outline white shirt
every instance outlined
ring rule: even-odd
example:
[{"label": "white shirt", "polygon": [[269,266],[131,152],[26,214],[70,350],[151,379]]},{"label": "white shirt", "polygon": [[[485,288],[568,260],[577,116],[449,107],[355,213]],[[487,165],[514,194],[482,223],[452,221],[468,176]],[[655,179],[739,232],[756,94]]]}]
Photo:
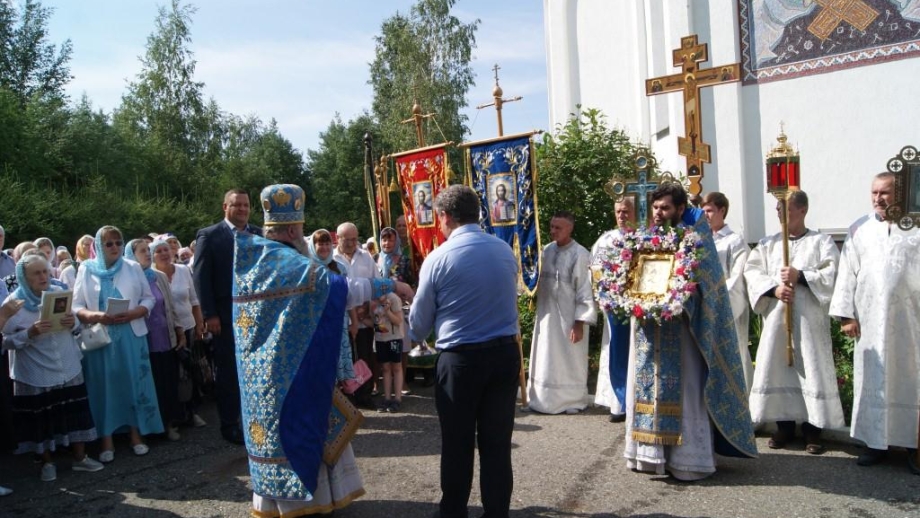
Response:
[{"label": "white shirt", "polygon": [[[3,329],[3,349],[9,350],[10,362],[10,377],[15,380],[36,387],[52,387],[62,385],[80,374],[82,354],[70,330],[66,330],[37,335],[32,338],[28,338],[28,328],[40,319],[39,311],[29,311],[24,307],[9,319]],[[78,326],[78,320],[73,327]]]},{"label": "white shirt", "polygon": [[181,264],[174,264],[175,271],[170,281],[170,290],[173,296],[174,307],[177,318],[176,324],[186,331],[195,328],[195,322],[192,307],[200,305],[194,285],[190,268]]}]

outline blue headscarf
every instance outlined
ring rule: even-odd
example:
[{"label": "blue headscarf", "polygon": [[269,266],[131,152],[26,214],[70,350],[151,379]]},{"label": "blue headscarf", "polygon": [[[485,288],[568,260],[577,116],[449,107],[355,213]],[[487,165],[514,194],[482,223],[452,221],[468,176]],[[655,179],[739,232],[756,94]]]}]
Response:
[{"label": "blue headscarf", "polygon": [[[380,231],[379,240],[381,244],[378,260],[378,267],[381,271],[383,278],[389,279],[393,272],[393,268],[398,266],[401,256],[401,241],[397,232],[393,227],[386,227]],[[396,244],[392,252],[384,252],[382,243],[384,234],[391,233],[396,240]]]},{"label": "blue headscarf", "polygon": [[[138,243],[144,240],[141,239],[133,239],[127,243],[125,250],[125,258],[131,260],[140,264],[135,254],[135,249]],[[142,266],[146,279],[150,282],[154,282],[156,279],[156,275],[152,267],[152,257],[151,262],[147,267]],[[152,254],[158,242],[161,244],[167,244],[162,240],[154,241],[150,246],[150,253]]]},{"label": "blue headscarf", "polygon": [[307,247],[306,256],[309,258],[322,264],[328,268],[331,263],[335,262],[341,276],[346,276],[348,268],[347,265],[334,259],[334,254],[331,250],[328,257],[324,259],[320,258],[314,244],[314,235],[318,233],[323,233],[328,236],[331,242],[331,234],[325,229],[318,229],[306,237]]},{"label": "blue headscarf", "polygon": [[96,256],[92,259],[85,261],[82,267],[88,269],[90,273],[98,278],[100,283],[99,308],[101,311],[105,311],[107,307],[107,302],[109,298],[122,298],[121,294],[114,285],[114,277],[120,270],[124,263],[124,249],[123,244],[121,250],[122,254],[110,265],[106,265],[104,250],[104,231],[113,232],[119,234],[119,239],[123,239],[121,231],[115,227],[107,226],[99,229],[96,234],[93,245]]},{"label": "blue headscarf", "polygon": [[[27,260],[33,255],[27,255],[19,260],[16,265],[16,275],[18,286],[13,293],[13,297],[25,301],[23,306],[27,311],[37,312],[41,303],[41,295],[35,295],[28,285],[25,269]],[[44,254],[34,255],[45,261],[46,265],[49,265],[49,281],[50,279],[50,266]],[[52,290],[49,282],[48,292]]]}]

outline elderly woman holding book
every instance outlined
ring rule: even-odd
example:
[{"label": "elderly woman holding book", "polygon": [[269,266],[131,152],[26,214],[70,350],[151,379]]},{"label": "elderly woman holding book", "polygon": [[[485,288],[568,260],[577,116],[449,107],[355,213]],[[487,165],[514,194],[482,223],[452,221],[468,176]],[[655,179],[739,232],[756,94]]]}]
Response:
[{"label": "elderly woman holding book", "polygon": [[[10,317],[3,326],[2,346],[10,354],[10,373],[14,384],[13,413],[18,444],[17,453],[33,453],[42,457],[41,480],[48,482],[56,480],[56,467],[52,460],[52,454],[57,446],[70,447],[73,457],[72,470],[83,472],[94,472],[103,469],[103,465],[85,455],[84,442],[96,440],[97,434],[90,408],[80,360],[82,355],[72,333],[78,324],[75,317],[67,308],[69,293],[50,283],[51,267],[44,254],[26,254],[17,264],[16,273],[19,285],[6,301],[21,304],[21,309]],[[5,303],[3,313],[10,313]]]},{"label": "elderly woman holding book", "polygon": [[102,452],[99,458],[104,463],[114,461],[114,446],[112,434],[128,430],[134,455],[146,455],[149,450],[140,436],[164,431],[157,401],[146,336],[148,332],[145,320],[154,308],[155,300],[142,269],[137,263],[123,259],[123,239],[121,231],[112,226],[104,226],[97,232],[94,242],[96,257],[83,263],[78,271],[74,289],[73,308],[84,327],[100,324],[105,325],[111,344],[85,353],[83,363],[91,409],[102,440]]}]

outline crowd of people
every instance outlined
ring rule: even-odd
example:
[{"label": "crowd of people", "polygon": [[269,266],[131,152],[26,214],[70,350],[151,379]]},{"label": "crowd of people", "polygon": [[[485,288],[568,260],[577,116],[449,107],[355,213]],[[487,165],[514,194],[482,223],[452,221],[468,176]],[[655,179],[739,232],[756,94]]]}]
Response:
[{"label": "crowd of people", "polygon": [[[144,436],[163,433],[170,440],[180,440],[179,425],[201,427],[207,424],[195,411],[204,387],[192,375],[192,365],[182,360],[189,357],[192,344],[204,337],[204,326],[187,259],[180,259],[178,239],[171,234],[153,233],[128,242],[117,227],[105,225],[92,236],[86,234],[76,241],[73,256],[65,246],[56,246],[46,237],[24,242],[0,253],[0,286],[3,359],[0,407],[3,446],[15,446],[15,453],[34,454],[41,462],[40,479],[47,482],[57,480],[57,468],[52,454],[60,447],[69,447],[73,455],[72,470],[79,472],[96,472],[115,459],[114,434],[127,433],[132,452],[139,457],[149,452]],[[85,443],[100,439],[98,460],[86,456]],[[93,334],[106,337],[94,345],[88,345]],[[7,236],[0,227],[0,247]]]},{"label": "crowd of people", "polygon": [[[411,263],[405,218],[361,246],[354,222],[304,235],[303,190],[295,185],[272,185],[259,194],[265,228],[251,226],[249,193],[236,189],[225,193],[222,220],[199,231],[188,249],[173,234],[152,234],[128,240],[117,227],[107,225],[77,241],[73,254],[42,237],[0,254],[0,324],[4,354],[4,430],[14,423],[16,451],[41,458],[41,480],[56,480],[55,449],[69,446],[73,471],[94,473],[115,459],[114,435],[125,433],[135,456],[150,452],[144,438],[154,433],[180,441],[180,427],[207,425],[197,413],[202,394],[212,383],[223,439],[248,448],[254,511],[262,515],[325,513],[345,506],[365,492],[350,444],[340,444],[331,462],[327,457],[329,413],[342,412],[337,394],[361,407],[399,413],[409,349],[434,335],[437,351],[435,400],[442,433],[440,517],[466,516],[476,448],[480,454],[482,502],[488,516],[507,516],[513,484],[511,441],[521,360],[518,350],[517,261],[507,244],[479,230],[480,200],[470,187],[449,186],[432,201],[431,210],[447,241],[418,265]],[[873,213],[853,223],[841,253],[831,238],[805,226],[809,196],[799,190],[777,209],[789,228],[789,266],[784,266],[782,235],[766,236],[753,249],[725,224],[730,202],[722,193],[709,193],[693,208],[683,187],[667,182],[651,193],[651,223],[696,230],[702,236],[696,286],[681,319],[623,322],[601,311],[602,349],[595,403],[609,407],[611,422],[625,421],[627,467],[686,480],[703,479],[716,471],[716,454],[755,458],[754,426],[774,425],[768,448],[788,448],[800,427],[808,454],[824,452],[821,431],[845,425],[831,351],[830,320],[839,318],[844,333],[856,339],[852,436],[867,444],[857,463],[863,467],[883,461],[890,446],[909,448],[910,470],[917,472],[918,403],[920,261],[915,253],[920,236],[883,220],[894,195],[894,177],[881,173],[872,180]],[[552,216],[549,245],[543,249],[527,390],[531,412],[577,414],[589,404],[587,382],[588,329],[598,318],[591,262],[638,226],[634,203],[627,197],[613,205],[617,228],[602,234],[590,252],[572,239],[576,216],[564,210]],[[61,319],[51,322],[42,307],[44,295],[72,291],[72,306]],[[763,329],[753,362],[747,340],[750,311],[763,316]],[[785,312],[791,307],[794,349],[787,355]],[[102,329],[109,345],[91,346],[88,336]],[[98,461],[87,456],[85,444],[100,439]],[[362,361],[372,374],[355,384]]]}]

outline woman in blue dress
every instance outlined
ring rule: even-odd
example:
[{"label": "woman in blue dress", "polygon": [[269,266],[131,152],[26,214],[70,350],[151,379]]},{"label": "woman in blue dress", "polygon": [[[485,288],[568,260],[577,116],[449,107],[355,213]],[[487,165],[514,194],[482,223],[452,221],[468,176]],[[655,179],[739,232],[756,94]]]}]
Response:
[{"label": "woman in blue dress", "polygon": [[[127,431],[130,435],[130,442],[135,455],[145,455],[149,450],[142,440],[142,435],[163,433],[164,429],[159,411],[146,338],[147,330],[145,319],[154,307],[155,301],[142,269],[137,263],[123,259],[124,241],[120,230],[113,226],[104,226],[97,232],[94,243],[96,257],[85,262],[78,272],[74,289],[73,309],[84,326],[100,323],[106,325],[111,341],[109,345],[84,353],[83,368],[92,412],[102,443],[101,461],[106,463],[114,460],[113,434]],[[128,301],[126,310],[113,314],[107,311],[109,304],[118,303],[120,298]]]}]

